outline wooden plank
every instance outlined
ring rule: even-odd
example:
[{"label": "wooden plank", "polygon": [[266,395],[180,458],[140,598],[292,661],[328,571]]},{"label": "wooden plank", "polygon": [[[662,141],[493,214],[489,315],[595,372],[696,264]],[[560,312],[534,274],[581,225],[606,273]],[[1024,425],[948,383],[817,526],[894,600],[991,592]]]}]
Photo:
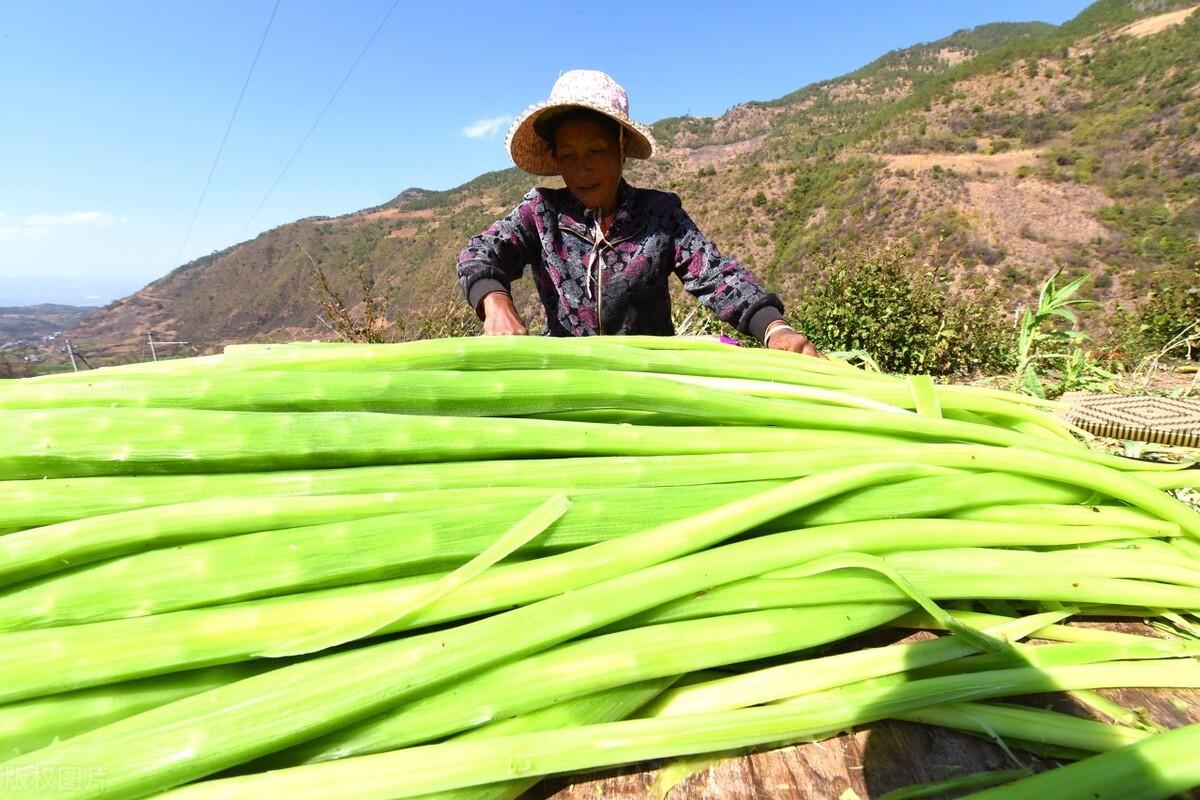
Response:
[{"label": "wooden plank", "polygon": [[[670,800],[827,800],[870,800],[896,788],[980,772],[1027,766],[1039,771],[1055,766],[1055,762],[1013,749],[1018,764],[999,746],[975,736],[929,726],[891,721],[882,721],[830,739],[726,757],[698,770],[669,792]],[[538,800],[645,800],[662,796],[656,784],[660,762],[545,781],[526,796]],[[1141,710],[1157,724],[1173,727],[1200,722],[1200,690],[1120,689],[1099,692],[1128,709]],[[1090,709],[1064,693],[1005,700],[1096,718]],[[1153,635],[1147,626],[1129,622],[1107,622],[1096,627]]]},{"label": "wooden plank", "polygon": [[[688,778],[669,793],[671,800],[835,800],[842,797],[869,800],[895,788],[988,770],[1011,769],[1015,766],[999,747],[969,735],[908,723],[884,721],[851,733],[845,733],[825,741],[801,744],[724,759]],[[644,800],[655,797],[656,767],[637,772],[627,770],[598,772],[571,780],[559,779],[545,782],[527,796],[541,800]],[[1022,753],[1022,764],[1044,767],[1050,763]]]}]

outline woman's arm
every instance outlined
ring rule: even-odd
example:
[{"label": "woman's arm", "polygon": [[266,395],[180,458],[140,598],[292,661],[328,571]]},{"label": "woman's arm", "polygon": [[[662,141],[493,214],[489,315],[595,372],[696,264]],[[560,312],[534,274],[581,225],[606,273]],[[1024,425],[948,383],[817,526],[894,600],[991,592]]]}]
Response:
[{"label": "woman's arm", "polygon": [[821,357],[820,353],[803,334],[798,333],[784,320],[782,303],[776,295],[766,292],[740,263],[720,253],[716,246],[703,235],[679,204],[676,214],[676,238],[675,269],[687,291],[695,296],[721,319],[746,334],[757,338],[770,348]]},{"label": "woman's arm", "polygon": [[520,205],[504,218],[494,223],[480,234],[472,238],[459,255],[457,262],[457,275],[465,297],[484,323],[485,334],[524,334],[528,332],[511,300],[511,282],[521,277],[526,264],[540,256],[540,242],[536,225],[535,205],[541,198],[535,190],[527,194]]}]

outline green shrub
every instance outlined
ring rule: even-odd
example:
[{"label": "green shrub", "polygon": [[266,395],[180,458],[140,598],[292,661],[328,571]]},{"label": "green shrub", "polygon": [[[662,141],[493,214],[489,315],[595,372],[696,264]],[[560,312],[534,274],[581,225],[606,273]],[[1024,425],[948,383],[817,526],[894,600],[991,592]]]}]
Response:
[{"label": "green shrub", "polygon": [[1127,234],[1122,244],[1142,258],[1186,270],[1200,263],[1200,245],[1195,234],[1200,216],[1200,202],[1195,201],[1176,212],[1164,204],[1149,199],[1128,203],[1119,202],[1101,208],[1097,215],[1102,222]]},{"label": "green shrub", "polygon": [[[1156,287],[1145,302],[1138,307],[1138,318],[1141,341],[1147,352],[1158,352],[1169,348],[1172,355],[1186,355],[1195,360],[1200,360],[1200,265],[1190,268],[1162,269],[1156,276]],[[1187,339],[1191,339],[1191,347],[1187,346]]]},{"label": "green shrub", "polygon": [[1001,273],[1003,279],[1009,286],[1026,285],[1030,282],[1028,273],[1018,268],[1012,264],[1006,264]]},{"label": "green shrub", "polygon": [[952,300],[946,296],[931,266],[918,262],[911,250],[898,245],[870,248],[852,248],[832,256],[817,256],[805,271],[805,291],[793,311],[795,325],[825,351],[866,351],[884,370],[945,375],[979,370],[990,371],[1007,368],[1012,362],[1012,336],[1003,323],[1004,314],[995,296],[981,290],[966,299]]}]

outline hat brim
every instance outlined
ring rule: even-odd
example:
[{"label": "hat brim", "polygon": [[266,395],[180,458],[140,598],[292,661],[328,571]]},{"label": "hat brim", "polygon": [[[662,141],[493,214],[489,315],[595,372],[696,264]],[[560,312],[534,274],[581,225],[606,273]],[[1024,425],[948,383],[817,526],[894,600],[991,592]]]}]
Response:
[{"label": "hat brim", "polygon": [[545,102],[530,107],[515,121],[508,132],[506,145],[515,164],[524,171],[537,175],[559,175],[559,170],[549,144],[536,132],[535,125],[542,119],[569,109],[588,109],[611,119],[627,131],[623,150],[627,157],[643,159],[652,157],[655,150],[655,141],[648,128],[633,121],[616,116],[604,109],[583,103],[557,103]]}]

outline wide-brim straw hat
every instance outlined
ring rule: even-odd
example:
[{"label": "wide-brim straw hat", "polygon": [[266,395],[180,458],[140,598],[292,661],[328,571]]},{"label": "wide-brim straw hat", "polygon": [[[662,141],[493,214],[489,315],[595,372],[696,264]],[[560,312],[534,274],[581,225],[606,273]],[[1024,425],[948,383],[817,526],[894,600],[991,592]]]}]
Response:
[{"label": "wide-brim straw hat", "polygon": [[599,113],[617,122],[625,131],[623,152],[628,157],[646,159],[654,155],[655,143],[650,129],[630,119],[628,97],[624,88],[606,73],[594,70],[572,70],[562,74],[555,83],[547,100],[532,106],[520,115],[509,129],[506,143],[514,163],[523,170],[536,175],[558,175],[559,171],[549,143],[536,130],[539,123],[572,108],[588,109]]}]

